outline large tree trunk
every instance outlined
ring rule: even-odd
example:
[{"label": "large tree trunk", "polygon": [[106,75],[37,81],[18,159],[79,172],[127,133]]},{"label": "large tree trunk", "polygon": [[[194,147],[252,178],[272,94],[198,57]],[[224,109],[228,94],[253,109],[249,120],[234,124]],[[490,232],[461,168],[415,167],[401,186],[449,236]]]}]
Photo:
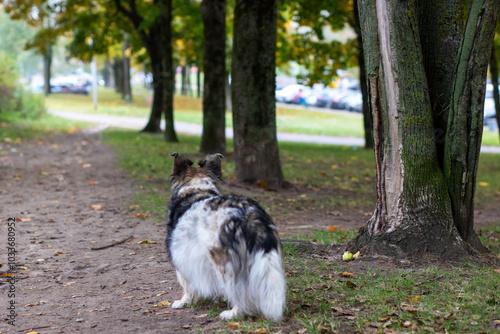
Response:
[{"label": "large tree trunk", "polygon": [[132,90],[131,86],[130,67],[130,34],[124,33],[125,36],[123,44],[123,87],[122,98],[128,103],[132,103]]},{"label": "large tree trunk", "polygon": [[51,92],[50,82],[51,76],[52,53],[52,46],[50,45],[48,46],[47,47],[46,52],[43,56],[43,60],[44,68],[43,66],[44,80],[44,92],[45,96],[48,96]]},{"label": "large tree trunk", "polygon": [[[468,32],[477,38],[469,45],[463,42],[457,50],[461,50],[457,68],[455,62],[443,63],[438,66],[450,66],[454,85],[452,90],[447,90],[448,97],[437,94],[431,89],[438,89],[435,76],[444,75],[449,80],[449,70],[429,75],[426,71],[439,71],[425,60],[436,52],[436,59],[442,59],[442,49],[429,47],[431,38],[440,39],[445,46],[447,41],[455,46],[454,42],[442,36],[428,36],[418,28],[432,16],[421,11],[419,16],[414,2],[403,2],[396,0],[359,0],[359,6],[374,135],[378,195],[376,209],[370,220],[348,247],[355,251],[362,249],[366,252],[374,252],[414,256],[427,252],[449,257],[454,257],[467,254],[468,248],[464,240],[470,243],[472,239],[464,236],[460,230],[460,221],[466,222],[467,230],[473,225],[468,209],[472,207],[481,132],[477,123],[466,122],[465,106],[473,107],[469,120],[482,121],[476,112],[484,97],[485,72],[482,67],[487,63],[477,52],[482,48],[488,57],[492,39],[485,27],[494,27],[498,8],[489,8],[490,2],[483,11],[477,9],[479,0],[471,5],[464,41],[468,41]],[[455,102],[459,107],[452,105],[447,130],[447,144],[440,149],[435,137],[435,126],[443,126],[446,103],[441,103],[441,98],[449,101],[452,96],[457,96]],[[457,19],[448,13],[440,13],[425,24],[455,24]],[[460,126],[470,129],[463,138]],[[477,11],[485,15],[479,19],[473,15]],[[479,91],[472,91],[470,84],[479,87]],[[456,203],[464,203],[464,207],[456,208]],[[445,167],[444,175],[439,163]],[[464,192],[458,195],[458,187]],[[424,40],[425,48],[419,43]],[[433,85],[427,84],[432,79]],[[469,31],[473,27],[478,30]],[[430,1],[435,5],[439,2]]]},{"label": "large tree trunk", "polygon": [[444,157],[444,172],[448,185],[452,206],[454,222],[462,238],[479,250],[484,250],[474,230],[474,200],[477,172],[482,137],[484,108],[484,100],[486,89],[486,76],[500,5],[499,0],[479,0],[471,2],[466,25],[459,49],[454,83],[451,98],[451,105],[448,119]]},{"label": "large tree trunk", "polygon": [[159,0],[160,16],[150,29],[150,35],[148,40],[142,34],[142,38],[146,43],[147,49],[150,56],[153,72],[153,86],[154,92],[152,110],[148,124],[142,131],[155,133],[160,131],[160,123],[162,115],[165,115],[165,122],[166,122],[164,135],[167,142],[178,142],[174,127],[173,103],[174,83],[174,72],[172,58],[171,31],[171,0]]},{"label": "large tree trunk", "polygon": [[279,187],[283,185],[283,178],[278,149],[276,127],[275,83],[275,67],[277,10],[278,0],[237,0],[234,15],[234,29],[232,63],[232,79],[231,86],[233,109],[234,143],[236,178],[241,182],[253,183],[259,180],[263,181],[272,187]]},{"label": "large tree trunk", "polygon": [[[226,4],[225,0],[203,0],[201,7],[201,12],[204,28],[204,42],[203,65],[205,69],[205,74],[203,98],[203,131],[201,140],[200,151],[203,153],[224,153],[226,149],[225,126],[225,83],[226,79],[225,62],[225,40],[226,36],[225,27],[225,8]],[[223,4],[223,8],[219,7]]]},{"label": "large tree trunk", "polygon": [[493,96],[495,107],[497,124],[499,131],[499,136],[500,134],[500,105],[499,82],[498,67],[497,58],[495,53],[495,49],[494,46],[491,52],[490,63],[490,68],[491,80],[493,87]]}]

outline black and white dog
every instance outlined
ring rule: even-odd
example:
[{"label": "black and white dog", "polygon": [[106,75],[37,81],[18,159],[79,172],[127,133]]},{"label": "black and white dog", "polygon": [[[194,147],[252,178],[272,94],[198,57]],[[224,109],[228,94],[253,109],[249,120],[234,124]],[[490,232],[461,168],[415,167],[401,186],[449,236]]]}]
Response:
[{"label": "black and white dog", "polygon": [[221,195],[217,185],[222,182],[221,160],[223,156],[219,154],[208,155],[200,162],[198,167],[192,167],[193,162],[181,154],[171,153],[175,158],[173,172],[170,178],[172,185],[168,216],[166,247],[170,259],[177,269],[177,277],[184,290],[183,298],[172,303],[172,308],[180,308],[199,297],[222,297],[231,305],[232,309],[221,313],[220,318],[229,319],[239,315],[254,315],[276,320],[281,320],[286,297],[286,285],[282,267],[281,246],[277,229],[272,219],[258,203],[249,198],[232,195]]}]

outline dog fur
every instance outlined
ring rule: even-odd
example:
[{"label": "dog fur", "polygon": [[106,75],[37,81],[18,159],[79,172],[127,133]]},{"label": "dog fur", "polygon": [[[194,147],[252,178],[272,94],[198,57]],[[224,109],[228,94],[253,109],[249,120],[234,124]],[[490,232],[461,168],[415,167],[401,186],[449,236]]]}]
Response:
[{"label": "dog fur", "polygon": [[286,296],[286,284],[282,269],[281,246],[277,229],[272,219],[259,204],[250,198],[233,195],[221,195],[217,185],[222,182],[221,161],[223,156],[219,154],[208,155],[200,162],[198,167],[192,167],[193,162],[184,156],[177,153],[171,153],[175,158],[173,172],[170,178],[172,185],[168,216],[166,245],[169,258],[176,268],[178,280],[184,291],[183,297],[172,304],[172,308],[181,308],[200,297],[209,298],[224,298],[233,309],[221,312],[220,317],[224,319],[230,319],[239,315],[250,315],[261,316],[273,320],[281,320]]}]

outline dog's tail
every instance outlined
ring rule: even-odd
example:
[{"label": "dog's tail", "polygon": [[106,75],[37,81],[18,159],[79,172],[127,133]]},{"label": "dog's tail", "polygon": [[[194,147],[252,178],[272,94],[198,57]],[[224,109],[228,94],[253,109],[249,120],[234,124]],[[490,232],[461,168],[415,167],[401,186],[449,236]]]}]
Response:
[{"label": "dog's tail", "polygon": [[281,320],[286,301],[286,283],[282,267],[282,260],[278,249],[273,249],[270,251],[259,250],[255,256],[255,261],[250,269],[249,278],[250,292],[253,296],[254,305],[264,317],[277,321]]}]

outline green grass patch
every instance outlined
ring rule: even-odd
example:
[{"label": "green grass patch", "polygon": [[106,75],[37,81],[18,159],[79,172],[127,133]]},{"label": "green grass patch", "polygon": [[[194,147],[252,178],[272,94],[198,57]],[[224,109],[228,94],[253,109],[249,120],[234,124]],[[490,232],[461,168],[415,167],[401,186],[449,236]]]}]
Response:
[{"label": "green grass patch", "polygon": [[[228,322],[222,321],[217,326],[219,332],[252,332],[264,327],[268,333],[279,332],[287,333],[305,329],[310,333],[343,333],[372,331],[383,332],[389,330],[403,332],[479,332],[494,333],[494,329],[488,327],[490,322],[498,319],[500,281],[498,273],[488,266],[467,263],[454,266],[407,267],[396,265],[389,261],[376,261],[364,263],[359,260],[347,263],[340,260],[341,255],[319,256],[301,251],[292,242],[284,242],[283,249],[288,288],[285,322],[278,324],[253,318],[242,317]],[[297,198],[285,193],[263,192],[258,200],[274,214],[287,214],[299,208],[321,207],[326,208],[331,204],[360,207],[372,200],[375,192],[375,175],[372,152],[354,148],[304,144],[280,143],[281,160],[285,177],[303,190]],[[121,166],[143,182],[143,188],[137,195],[136,202],[142,212],[151,213],[158,222],[165,219],[169,190],[168,178],[172,168],[173,159],[169,155],[170,151],[189,154],[196,161],[199,157],[199,137],[180,136],[181,143],[165,143],[161,135],[150,135],[127,131],[110,130],[104,133],[105,142],[114,146],[121,158]],[[477,197],[484,201],[498,200],[499,163],[496,155],[481,155],[478,182],[484,182],[478,189]],[[345,243],[356,235],[357,230],[321,230],[294,236],[285,236],[327,245]],[[481,241],[497,255],[500,251],[500,226],[483,229],[480,234]],[[225,303],[206,302],[192,305],[218,322],[217,315],[228,307]],[[234,176],[234,161],[229,153],[222,165],[226,181]],[[355,274],[354,278],[342,277],[343,271]],[[330,199],[345,194],[345,202]],[[238,329],[228,327],[233,322],[239,322]]]},{"label": "green grass patch", "polygon": [[19,142],[24,139],[40,139],[45,137],[62,133],[71,133],[76,132],[88,127],[88,123],[67,120],[47,114],[46,114],[36,120],[24,120],[20,119],[7,122],[0,122],[0,141],[10,141]]}]

